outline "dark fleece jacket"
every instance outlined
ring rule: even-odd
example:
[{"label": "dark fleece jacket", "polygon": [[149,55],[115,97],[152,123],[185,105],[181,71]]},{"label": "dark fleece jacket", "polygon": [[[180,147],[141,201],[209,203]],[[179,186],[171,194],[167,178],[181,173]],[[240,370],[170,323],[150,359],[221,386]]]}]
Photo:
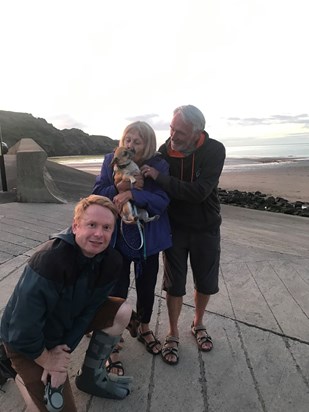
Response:
[{"label": "dark fleece jacket", "polygon": [[70,228],[62,232],[46,243],[30,259],[23,272],[3,313],[1,324],[1,339],[14,350],[31,359],[36,359],[45,348],[50,349],[59,344],[66,344],[73,350],[78,344],[98,309],[107,298],[120,272],[122,263],[121,255],[117,251],[110,247],[93,258],[88,258],[83,255],[75,242],[75,238]]},{"label": "dark fleece jacket", "polygon": [[197,146],[196,150],[187,156],[181,153],[171,150],[170,145],[170,138],[166,143],[161,146],[159,150],[170,165],[170,176],[159,174],[156,182],[167,192],[171,199],[168,212],[172,228],[176,226],[185,230],[203,232],[213,232],[217,231],[221,223],[220,206],[217,189],[220,176],[223,168],[225,157],[225,149],[222,143],[210,138],[206,132],[203,132]]}]

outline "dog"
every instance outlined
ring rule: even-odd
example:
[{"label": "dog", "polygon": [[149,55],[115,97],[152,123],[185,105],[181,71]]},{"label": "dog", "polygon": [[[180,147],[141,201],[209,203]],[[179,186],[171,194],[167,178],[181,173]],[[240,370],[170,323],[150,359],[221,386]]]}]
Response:
[{"label": "dog", "polygon": [[[113,158],[111,164],[113,168],[114,176],[114,180],[115,186],[122,181],[130,181],[132,186],[136,182],[136,178],[132,175],[137,172],[140,173],[140,170],[138,166],[132,159],[134,155],[133,151],[122,146],[115,149]],[[131,224],[137,223],[139,221],[148,222],[156,220],[160,217],[157,215],[150,218],[148,212],[144,209],[133,206],[130,200],[123,205],[120,215],[124,223]]]}]

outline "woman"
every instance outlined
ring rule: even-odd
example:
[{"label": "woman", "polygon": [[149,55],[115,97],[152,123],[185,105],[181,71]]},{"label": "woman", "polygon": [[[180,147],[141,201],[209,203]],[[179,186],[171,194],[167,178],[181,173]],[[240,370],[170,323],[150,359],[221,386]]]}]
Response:
[{"label": "woman", "polygon": [[[122,273],[112,295],[119,297],[127,298],[130,282],[130,268],[132,261],[134,265],[135,279],[137,298],[136,306],[140,322],[138,333],[138,340],[145,344],[147,351],[154,355],[161,353],[161,344],[149,327],[154,301],[155,288],[159,266],[159,252],[172,246],[170,227],[167,212],[169,201],[167,194],[157,185],[155,181],[147,176],[147,170],[142,174],[135,176],[136,180],[134,184],[122,181],[115,186],[113,176],[113,168],[111,164],[113,157],[112,153],[105,156],[100,175],[96,178],[93,193],[106,196],[113,200],[119,211],[126,202],[130,200],[135,207],[146,209],[150,217],[158,215],[158,219],[153,221],[127,225],[118,218],[118,226],[115,243],[115,247],[123,255],[123,266]],[[165,174],[169,174],[169,167],[166,161],[162,159],[160,154],[156,152],[156,138],[154,130],[145,122],[137,121],[126,127],[120,140],[119,146],[123,146],[133,151],[133,161],[140,167],[146,163],[149,167],[153,167]],[[108,370],[119,375],[124,375],[123,366],[119,359],[119,346],[109,360]]]}]

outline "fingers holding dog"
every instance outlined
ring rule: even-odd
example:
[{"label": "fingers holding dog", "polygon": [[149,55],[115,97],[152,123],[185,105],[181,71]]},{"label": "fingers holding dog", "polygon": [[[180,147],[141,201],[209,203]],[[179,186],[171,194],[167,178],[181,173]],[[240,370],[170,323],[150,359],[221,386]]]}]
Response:
[{"label": "fingers holding dog", "polygon": [[132,199],[132,195],[131,191],[127,191],[120,193],[113,198],[113,201],[118,211],[119,212],[120,212],[124,204],[128,201]]},{"label": "fingers holding dog", "polygon": [[150,165],[144,165],[141,167],[141,171],[144,177],[149,177],[153,179],[155,181],[158,176],[159,172],[154,168],[149,166]]},{"label": "fingers holding dog", "polygon": [[144,185],[144,178],[142,174],[142,173],[139,172],[139,173],[134,174],[135,180],[136,180],[133,186],[135,189],[139,189],[139,190],[143,189]]}]

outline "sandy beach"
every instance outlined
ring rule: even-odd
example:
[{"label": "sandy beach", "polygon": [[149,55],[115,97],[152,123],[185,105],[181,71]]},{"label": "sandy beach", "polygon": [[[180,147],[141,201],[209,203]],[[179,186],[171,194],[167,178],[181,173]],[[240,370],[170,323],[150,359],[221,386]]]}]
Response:
[{"label": "sandy beach", "polygon": [[[226,190],[255,191],[259,191],[267,195],[271,195],[285,198],[291,202],[300,201],[309,203],[309,159],[301,159],[279,158],[272,159],[268,158],[250,159],[243,159],[227,158],[219,183],[219,187]],[[81,161],[80,157],[76,159],[71,158],[69,162],[62,163],[75,169],[95,176],[100,173],[101,165],[102,161],[93,160]],[[9,190],[16,186],[16,171],[14,166],[15,160],[14,156],[5,155],[5,160],[7,172]],[[76,176],[76,184],[82,184],[84,174]],[[89,174],[86,180],[85,189],[93,186],[89,182]],[[58,178],[58,182],[66,178],[63,176]],[[55,164],[54,161],[48,163]]]},{"label": "sandy beach", "polygon": [[[309,159],[273,158],[259,158],[255,159],[233,158],[227,158],[225,164],[219,183],[219,187],[226,190],[255,191],[259,191],[266,194],[285,198],[291,202],[300,201],[309,202]],[[67,165],[92,174],[97,175],[100,173],[101,163],[88,161],[90,162],[77,162],[71,161]]]},{"label": "sandy beach", "polygon": [[232,190],[237,189],[241,191],[259,191],[268,195],[282,197],[292,202],[297,201],[309,202],[309,159],[303,159],[298,160],[292,159],[267,159],[227,159],[223,172],[220,179],[219,186],[221,189]]}]

